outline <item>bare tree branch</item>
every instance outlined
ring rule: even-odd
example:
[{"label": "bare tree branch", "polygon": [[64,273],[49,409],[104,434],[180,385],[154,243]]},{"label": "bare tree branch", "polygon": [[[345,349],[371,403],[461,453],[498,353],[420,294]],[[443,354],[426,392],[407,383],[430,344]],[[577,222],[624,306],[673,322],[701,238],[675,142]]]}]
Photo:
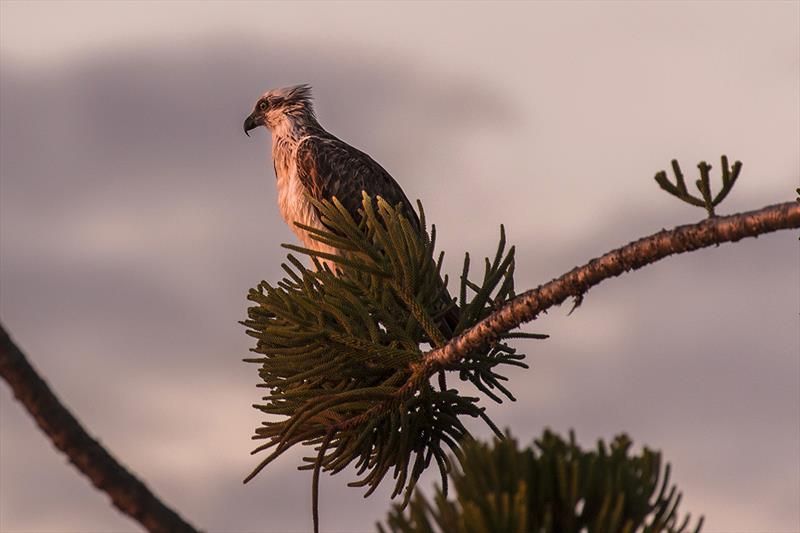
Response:
[{"label": "bare tree branch", "polygon": [[722,217],[712,217],[696,224],[680,226],[670,230],[664,230],[609,252],[543,285],[520,294],[485,319],[448,342],[445,346],[428,352],[423,363],[419,365],[418,371],[430,376],[442,366],[460,359],[506,332],[536,318],[538,314],[574,296],[578,305],[587,290],[605,280],[658,261],[670,255],[689,252],[702,248],[785,229],[800,227],[800,202],[787,202],[748,212]]},{"label": "bare tree branch", "polygon": [[188,533],[198,531],[157,498],[146,486],[108,453],[102,445],[91,437],[76,419],[59,400],[27,360],[24,355],[0,324],[0,375],[10,386],[15,396],[24,406],[53,444],[68,456],[70,460],[98,489],[107,493],[111,498],[113,505],[152,532],[163,532]]}]

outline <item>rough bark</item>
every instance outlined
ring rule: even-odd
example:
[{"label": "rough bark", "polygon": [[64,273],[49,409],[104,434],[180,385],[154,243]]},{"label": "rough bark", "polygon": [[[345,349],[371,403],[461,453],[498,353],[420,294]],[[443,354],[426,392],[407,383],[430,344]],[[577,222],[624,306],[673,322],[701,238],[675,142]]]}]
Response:
[{"label": "rough bark", "polygon": [[648,265],[674,254],[689,252],[702,248],[752,237],[780,230],[800,227],[800,202],[788,202],[762,208],[758,210],[721,217],[709,218],[695,224],[680,226],[670,230],[664,230],[611,251],[543,285],[520,294],[484,320],[450,340],[446,345],[427,353],[422,368],[427,375],[432,375],[437,368],[458,360],[504,333],[536,318],[540,313],[573,297],[579,305],[582,297],[589,289],[605,280]]}]

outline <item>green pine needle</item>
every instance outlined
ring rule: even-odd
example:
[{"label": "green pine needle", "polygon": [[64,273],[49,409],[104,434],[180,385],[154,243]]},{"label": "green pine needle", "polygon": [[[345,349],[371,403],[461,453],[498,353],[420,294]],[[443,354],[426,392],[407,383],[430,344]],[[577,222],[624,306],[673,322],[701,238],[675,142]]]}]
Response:
[{"label": "green pine needle", "polygon": [[[406,509],[396,505],[387,518],[386,525],[378,524],[378,530],[400,533],[546,533],[587,531],[613,533],[689,533],[690,514],[680,520],[677,509],[682,496],[669,482],[670,466],[662,467],[660,453],[644,447],[640,455],[630,455],[632,443],[626,435],[619,435],[610,444],[610,450],[601,439],[594,451],[584,451],[578,446],[572,432],[568,442],[546,429],[543,436],[530,447],[520,449],[516,440],[509,436],[490,445],[474,441],[462,447],[461,466],[449,474],[456,493],[456,499],[448,499],[445,489],[437,487],[431,500],[418,493]],[[692,531],[699,532],[703,522],[702,516]]]},{"label": "green pine needle", "polygon": [[[336,473],[355,465],[359,479],[350,485],[365,487],[370,495],[390,472],[395,479],[394,496],[404,494],[403,505],[408,502],[420,474],[434,462],[445,480],[451,465],[447,451],[460,455],[462,442],[470,437],[462,419],[479,417],[497,431],[476,397],[468,397],[446,387],[443,374],[435,385],[417,369],[429,346],[441,346],[457,333],[473,326],[513,296],[514,248],[506,250],[504,229],[493,261],[487,259],[482,281],[470,280],[468,259],[461,277],[458,324],[453,332],[444,319],[453,305],[441,274],[442,257],[434,260],[435,230],[416,232],[400,210],[382,200],[363,197],[363,217],[356,222],[337,200],[314,202],[328,231],[306,229],[322,242],[349,251],[341,257],[291,245],[284,246],[298,253],[335,262],[338,272],[305,266],[291,254],[282,266],[287,276],[276,285],[263,282],[247,294],[253,306],[248,309],[247,333],[256,339],[255,357],[244,360],[259,365],[260,386],[269,390],[262,403],[253,406],[269,416],[255,432],[254,439],[264,442],[252,453],[269,452],[245,482],[298,443],[315,449],[300,467],[314,471],[313,485],[315,513],[319,472]],[[513,399],[501,369],[527,364],[505,340],[512,337],[545,338],[536,334],[513,334],[438,371],[453,372],[492,400]]]}]

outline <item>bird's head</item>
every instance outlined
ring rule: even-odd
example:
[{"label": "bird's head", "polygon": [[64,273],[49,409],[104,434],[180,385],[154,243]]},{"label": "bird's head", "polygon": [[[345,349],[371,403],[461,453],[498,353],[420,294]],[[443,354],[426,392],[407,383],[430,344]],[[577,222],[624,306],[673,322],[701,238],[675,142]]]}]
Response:
[{"label": "bird's head", "polygon": [[316,123],[311,96],[311,88],[307,85],[299,85],[290,87],[274,89],[267,92],[258,99],[251,114],[244,121],[244,131],[249,137],[249,131],[263,125],[272,130],[283,124],[289,119],[292,123],[301,123],[305,121]]}]

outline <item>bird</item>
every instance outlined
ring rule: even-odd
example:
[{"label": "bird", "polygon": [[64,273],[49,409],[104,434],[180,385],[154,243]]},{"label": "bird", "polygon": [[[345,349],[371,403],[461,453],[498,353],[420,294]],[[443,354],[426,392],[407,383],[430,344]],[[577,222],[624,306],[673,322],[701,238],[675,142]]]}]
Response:
[{"label": "bird", "polygon": [[360,219],[358,211],[362,204],[362,190],[371,196],[380,196],[392,206],[400,205],[414,228],[419,229],[419,218],[401,187],[383,167],[368,155],[327,132],[320,124],[315,114],[310,85],[299,85],[269,90],[258,99],[251,114],[244,121],[244,134],[262,125],[272,132],[272,155],[278,195],[278,206],[283,219],[307,248],[323,252],[337,254],[337,250],[316,240],[296,223],[324,230],[317,208],[308,200],[307,195],[317,200],[337,198],[356,221]]},{"label": "bird", "polygon": [[[366,153],[348,144],[327,131],[321,126],[316,116],[310,85],[304,84],[269,90],[257,99],[252,111],[244,121],[243,127],[245,134],[259,127],[265,127],[271,132],[272,142],[271,152],[276,180],[279,209],[282,217],[307,249],[340,256],[339,250],[317,240],[297,223],[313,228],[327,230],[322,224],[320,213],[307,196],[319,200],[336,198],[356,221],[360,220],[359,209],[362,205],[362,191],[373,197],[380,196],[392,206],[399,206],[415,230],[420,231],[420,220],[413,206],[397,181],[377,162]],[[444,318],[451,331],[458,321],[458,311],[447,291],[443,288],[445,304],[449,309]],[[329,266],[332,272],[336,272],[335,262],[322,260],[320,264]]]}]

